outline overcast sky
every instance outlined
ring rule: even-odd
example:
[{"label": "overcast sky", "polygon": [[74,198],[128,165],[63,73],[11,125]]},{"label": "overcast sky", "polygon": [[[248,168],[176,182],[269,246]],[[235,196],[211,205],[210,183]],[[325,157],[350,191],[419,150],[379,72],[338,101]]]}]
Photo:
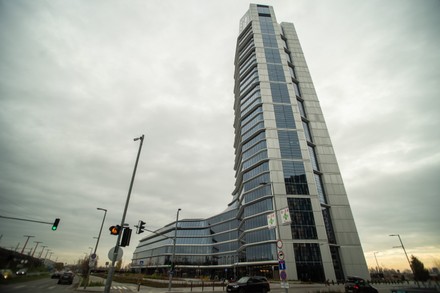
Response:
[{"label": "overcast sky", "polygon": [[[57,217],[61,218],[59,229],[54,233],[48,225],[0,219],[0,246],[21,250],[26,239],[23,235],[33,235],[26,248],[45,245],[54,252],[51,259],[70,263],[84,257],[94,247],[104,213],[98,207],[108,210],[98,250],[101,264],[107,260],[108,251],[115,245],[116,237],[109,235],[108,226],[120,223],[139,144],[132,139],[146,134],[126,220],[133,227],[141,218],[149,229],[156,229],[174,221],[178,207],[182,218],[206,218],[223,211],[230,201],[234,185],[233,112],[233,78],[235,45],[240,19],[248,9],[250,2],[233,0],[211,1],[68,1],[0,0],[0,215],[52,222]],[[278,0],[258,2],[274,6],[278,22],[293,22],[296,27],[327,122],[368,264],[375,267],[374,251],[380,266],[401,269],[409,268],[398,240],[388,234],[400,234],[408,253],[417,256],[429,267],[440,260],[440,130],[440,0],[341,1]],[[124,263],[128,264],[142,235],[133,234],[130,246],[124,249]]]}]

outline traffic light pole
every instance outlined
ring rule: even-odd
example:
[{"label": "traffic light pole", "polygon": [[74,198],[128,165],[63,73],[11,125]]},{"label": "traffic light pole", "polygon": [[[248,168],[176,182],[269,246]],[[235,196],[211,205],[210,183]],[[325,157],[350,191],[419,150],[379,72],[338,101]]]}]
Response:
[{"label": "traffic light pole", "polygon": [[122,232],[124,225],[127,211],[131,193],[134,181],[138,163],[143,143],[144,138],[144,134],[140,137],[133,140],[135,141],[140,140],[140,143],[138,152],[134,168],[128,193],[124,210],[120,226],[122,227],[119,231],[116,243],[113,254],[111,267],[110,265],[109,269],[108,274],[106,281],[104,293],[110,293],[110,290],[114,273],[115,268],[115,264],[119,249],[119,245],[121,237]]}]

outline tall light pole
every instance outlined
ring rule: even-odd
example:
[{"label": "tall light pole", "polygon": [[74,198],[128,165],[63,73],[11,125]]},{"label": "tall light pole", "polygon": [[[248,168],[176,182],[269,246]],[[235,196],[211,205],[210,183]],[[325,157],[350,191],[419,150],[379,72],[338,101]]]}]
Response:
[{"label": "tall light pole", "polygon": [[27,239],[22,249],[21,253],[22,255],[28,242],[29,238],[36,237],[34,236],[29,235],[25,235],[23,236],[28,238]]},{"label": "tall light pole", "polygon": [[31,256],[32,257],[33,257],[37,248],[39,243],[43,243],[42,242],[36,241],[33,242],[37,244],[36,245]]},{"label": "tall light pole", "polygon": [[[99,233],[95,246],[93,256],[90,257],[93,257],[95,260],[96,258],[96,253],[98,246],[101,234],[105,219],[107,211],[107,209],[99,208],[96,209],[104,211],[104,214],[100,229]],[[86,277],[85,275],[84,288],[85,290],[86,288],[88,283],[88,279],[91,271],[90,261],[89,263],[88,270]]]},{"label": "tall light pole", "polygon": [[415,273],[412,266],[409,258],[406,251],[400,236],[399,234],[391,234],[388,236],[396,236],[398,237],[401,244],[402,249],[403,249],[408,262],[411,270],[415,278]]},{"label": "tall light pole", "polygon": [[100,229],[97,241],[95,247],[94,253],[96,256],[96,253],[100,239],[102,230],[104,223],[106,217],[107,209],[101,208],[97,208],[97,210],[101,210],[104,211],[104,214]]},{"label": "tall light pole", "polygon": [[171,266],[169,274],[169,280],[168,291],[171,291],[173,274],[174,274],[175,264],[174,265],[175,259],[175,251],[176,243],[177,231],[179,216],[179,212],[181,211],[180,207],[177,211],[175,227],[173,242],[173,250],[171,262]]},{"label": "tall light pole", "polygon": [[376,255],[376,253],[379,253],[377,252],[372,253],[374,254],[375,259],[377,267],[376,268],[379,274],[380,270],[379,272],[379,266],[378,261]]},{"label": "tall light pole", "polygon": [[[276,226],[276,232],[277,250],[277,254],[279,253],[281,249],[278,246],[278,241],[281,241],[280,225],[278,219],[278,210],[277,210],[275,194],[273,186],[273,182],[261,182],[260,185],[265,186],[269,184],[270,184],[273,202],[273,209],[275,214]],[[284,285],[285,293],[288,293],[288,288],[285,286]],[[283,286],[284,280],[281,282]]]},{"label": "tall light pole", "polygon": [[117,256],[119,251],[119,247],[122,231],[122,227],[124,227],[125,219],[131,194],[136,172],[139,159],[143,143],[144,138],[144,134],[142,136],[134,139],[134,141],[140,140],[140,143],[138,152],[133,172],[127,197],[123,214],[120,226],[121,228],[118,234],[115,247],[114,248],[111,267],[109,268],[104,291],[106,293],[110,293],[110,290],[113,276],[115,268],[115,264]]},{"label": "tall light pole", "polygon": [[38,258],[41,258],[44,250],[46,247],[49,247],[47,246],[42,246],[42,249],[40,253]]},{"label": "tall light pole", "polygon": [[276,241],[281,240],[281,237],[279,225],[277,211],[275,195],[273,186],[273,182],[264,182],[260,183],[261,186],[265,186],[270,185],[271,189],[272,196],[273,202],[273,210],[275,214],[276,226]]}]

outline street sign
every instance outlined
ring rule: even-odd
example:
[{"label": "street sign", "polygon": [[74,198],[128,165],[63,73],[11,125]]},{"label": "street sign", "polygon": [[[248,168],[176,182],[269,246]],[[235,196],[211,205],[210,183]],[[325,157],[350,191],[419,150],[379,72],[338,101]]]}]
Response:
[{"label": "street sign", "polygon": [[287,279],[287,274],[285,270],[281,270],[280,275],[281,280],[284,281]]},{"label": "street sign", "polygon": [[279,260],[283,260],[285,256],[284,255],[283,251],[279,250],[281,251],[278,251],[278,258]]},{"label": "street sign", "polygon": [[281,221],[283,225],[286,224],[290,224],[292,222],[291,219],[289,209],[287,206],[286,208],[285,208],[280,211],[281,215]]},{"label": "street sign", "polygon": [[272,214],[268,214],[267,217],[268,229],[272,229],[276,228],[276,214],[274,213],[270,213]]},{"label": "street sign", "polygon": [[[121,260],[123,255],[123,251],[122,248],[118,247],[117,255],[116,260],[117,261]],[[108,254],[108,258],[112,261],[113,261],[113,256],[115,248],[116,247],[114,247],[110,249]]]},{"label": "street sign", "polygon": [[97,255],[94,253],[92,255],[91,253],[91,257],[90,255],[91,259],[93,259],[94,261],[94,258],[95,260]]},{"label": "street sign", "polygon": [[283,243],[282,240],[278,240],[277,243],[277,248],[281,249],[283,247]]},{"label": "street sign", "polygon": [[284,260],[279,260],[279,267],[280,271],[282,271],[286,270],[286,265]]}]

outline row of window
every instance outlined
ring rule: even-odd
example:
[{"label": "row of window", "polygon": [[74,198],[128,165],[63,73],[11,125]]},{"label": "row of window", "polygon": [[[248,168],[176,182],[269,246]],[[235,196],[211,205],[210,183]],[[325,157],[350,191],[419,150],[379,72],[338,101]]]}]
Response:
[{"label": "row of window", "polygon": [[263,130],[264,130],[264,121],[262,120],[252,128],[246,133],[242,134],[242,141],[246,141],[247,140],[256,134],[258,131]]},{"label": "row of window", "polygon": [[262,161],[268,159],[267,150],[262,150],[264,151],[261,151],[254,156],[243,162],[242,169],[244,171]]},{"label": "row of window", "polygon": [[275,230],[273,229],[260,229],[262,230],[258,230],[245,233],[244,240],[246,244],[261,242],[273,240],[276,240]]},{"label": "row of window", "polygon": [[265,173],[243,184],[243,192],[246,192],[251,190],[261,185],[262,184],[270,182],[270,180],[269,173]]},{"label": "row of window", "polygon": [[261,141],[250,148],[248,150],[244,151],[242,156],[244,161],[245,160],[246,160],[254,155],[260,151],[267,148],[267,145],[266,140],[263,140]]},{"label": "row of window", "polygon": [[253,215],[273,210],[273,205],[272,198],[268,198],[263,200],[262,200],[252,204],[246,206],[244,210],[244,217],[248,217]]},{"label": "row of window", "polygon": [[256,108],[247,116],[243,119],[241,120],[240,124],[242,127],[246,124],[247,124],[258,114],[263,112],[261,105],[260,107]]},{"label": "row of window", "polygon": [[244,203],[248,203],[263,197],[269,195],[271,195],[271,189],[270,185],[261,185],[260,188],[256,189],[244,194]]},{"label": "row of window", "polygon": [[243,181],[246,181],[252,178],[261,173],[269,171],[269,163],[267,162],[265,162],[248,171],[243,174]]}]

